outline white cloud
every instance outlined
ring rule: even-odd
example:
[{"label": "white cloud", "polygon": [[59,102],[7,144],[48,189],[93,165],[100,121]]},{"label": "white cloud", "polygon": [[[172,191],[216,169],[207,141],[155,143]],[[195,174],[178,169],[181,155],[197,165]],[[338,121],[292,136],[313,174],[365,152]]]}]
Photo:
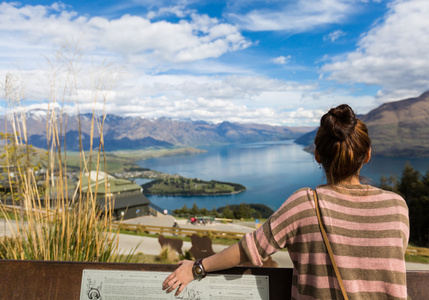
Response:
[{"label": "white cloud", "polygon": [[[157,97],[161,95],[165,96],[173,100],[186,98],[195,99],[201,97],[207,99],[227,99],[237,101],[252,101],[265,92],[279,92],[302,91],[312,90],[315,86],[307,84],[302,84],[259,76],[245,75],[208,76],[184,75],[160,75],[140,74],[136,72],[134,73],[124,73],[123,83],[119,88],[125,99],[134,95],[143,95],[146,97]],[[269,103],[263,102],[265,106]]]},{"label": "white cloud", "polygon": [[[226,76],[213,78],[209,76],[192,76],[160,75],[156,76],[144,75],[138,78],[129,75],[130,84],[125,83],[117,92],[114,99],[110,99],[109,103],[113,104],[109,110],[126,115],[139,115],[147,117],[158,117],[165,116],[179,118],[202,119],[214,122],[220,122],[224,120],[232,121],[277,124],[286,124],[283,115],[277,112],[287,105],[294,106],[303,92],[315,87],[310,85],[300,85],[296,83],[254,76]],[[301,120],[292,122],[294,124],[299,124],[307,121]],[[135,80],[143,84],[137,85],[131,83]],[[133,99],[133,104],[129,106],[129,99]],[[296,95],[292,99],[291,94]]]},{"label": "white cloud", "polygon": [[281,56],[277,57],[272,60],[275,64],[278,64],[283,65],[289,63],[289,62],[291,59],[291,55],[287,55],[289,56]]},{"label": "white cloud", "polygon": [[[80,67],[76,67],[77,89],[77,96],[72,94],[71,98],[63,98],[62,89],[65,77],[58,66],[48,70],[47,74],[54,75],[49,71],[56,70],[56,93],[45,89],[50,87],[52,77],[45,77],[42,72],[24,72],[21,80],[26,82],[26,89],[31,98],[27,98],[27,109],[47,107],[45,98],[56,99],[56,106],[64,100],[66,112],[76,113],[77,107],[81,113],[90,112],[94,109],[100,114],[103,110],[103,95],[106,95],[105,112],[110,114],[151,118],[167,117],[178,118],[201,119],[217,123],[221,121],[263,123],[277,125],[312,125],[312,119],[307,120],[301,116],[295,115],[292,111],[282,112],[284,108],[299,107],[302,94],[315,88],[311,85],[306,85],[258,76],[232,75],[222,76],[168,75],[146,74],[134,69],[129,69],[121,74],[114,66],[99,68],[89,66],[85,64]],[[100,91],[95,89],[93,83],[97,83],[99,78],[107,81],[101,87],[108,87]],[[115,85],[115,80],[119,80],[121,84]],[[79,107],[75,102],[79,98]]]},{"label": "white cloud", "polygon": [[335,42],[337,40],[341,37],[345,36],[347,34],[341,30],[336,30],[336,31],[329,33],[327,37],[325,37],[325,40],[330,40],[331,42]]},{"label": "white cloud", "polygon": [[326,112],[331,108],[342,104],[346,104],[350,105],[356,114],[365,114],[377,106],[376,100],[373,96],[363,95],[356,95],[355,91],[351,90],[341,89],[328,89],[330,90],[322,91],[310,90],[303,94],[302,98],[302,102],[304,102],[306,107],[310,107],[310,105],[316,106]]},{"label": "white cloud", "polygon": [[184,19],[177,23],[171,23],[163,20],[154,22],[139,16],[125,15],[119,18],[110,20],[102,17],[94,17],[90,18],[78,16],[76,12],[65,10],[64,5],[54,4],[50,6],[21,6],[15,3],[1,3],[0,8],[0,31],[3,36],[12,35],[29,43],[35,45],[42,43],[48,43],[57,48],[66,39],[78,38],[84,48],[100,51],[107,51],[116,55],[127,56],[142,56],[149,60],[157,60],[161,62],[183,62],[218,57],[225,53],[247,48],[251,43],[240,34],[237,28],[229,24],[222,23],[218,20],[204,15],[192,14],[190,20]]},{"label": "white cloud", "polygon": [[[161,97],[157,99],[138,100],[139,106],[128,103],[120,104],[111,103],[107,104],[106,109],[107,113],[134,116],[138,116],[146,118],[153,118],[166,117],[183,119],[204,120],[215,123],[223,122],[224,121],[246,123],[255,123],[276,125],[303,126],[301,125],[314,126],[320,119],[320,117],[324,112],[319,109],[313,110],[309,109],[299,108],[295,111],[288,111],[282,112],[272,108],[266,107],[253,108],[227,100],[218,99],[212,100],[201,98],[194,100],[187,99],[171,101]],[[89,103],[80,107],[87,110],[93,107]]]},{"label": "white cloud", "polygon": [[[217,123],[224,121],[248,123],[260,123],[276,125],[294,125],[298,126],[307,125],[312,126],[317,125],[322,114],[333,105],[344,103],[359,103],[361,107],[374,98],[368,97],[355,97],[345,92],[335,92],[315,93],[316,86],[308,85],[300,85],[296,83],[255,76],[227,76],[214,78],[209,76],[177,75],[155,75],[124,72],[121,84],[110,91],[105,89],[107,100],[104,107],[102,95],[91,89],[91,81],[94,77],[88,71],[100,74],[97,69],[84,68],[84,74],[77,73],[78,81],[79,109],[81,113],[90,112],[94,109],[100,114],[103,110],[109,114],[150,118],[168,117],[181,119],[204,120]],[[76,113],[77,106],[74,102],[75,96],[71,101],[65,101],[65,110],[72,113]],[[46,107],[47,103],[39,101],[27,101],[27,109]],[[29,81],[29,87],[36,89],[39,82]],[[62,96],[58,88],[57,104],[62,102]],[[41,74],[27,74],[34,79]],[[116,77],[115,69],[112,69],[112,77]],[[361,108],[357,107],[357,112],[362,112]],[[98,101],[94,101],[97,95]]]},{"label": "white cloud", "polygon": [[255,9],[249,12],[241,14],[233,12],[227,16],[241,28],[252,31],[268,31],[279,30],[293,32],[303,32],[316,28],[314,27],[343,22],[349,15],[355,13],[358,9],[357,4],[361,1],[345,0],[295,0],[291,1],[272,1],[271,9]]},{"label": "white cloud", "polygon": [[148,19],[152,19],[167,15],[174,15],[179,18],[183,18],[187,16],[192,13],[192,10],[186,9],[184,5],[175,5],[173,6],[161,7],[157,10],[152,10],[148,12],[147,17]]},{"label": "white cloud", "polygon": [[402,98],[416,96],[429,88],[429,78],[426,73],[429,68],[429,4],[427,0],[393,1],[388,13],[383,21],[374,27],[360,39],[357,50],[347,55],[346,59],[339,59],[323,66],[321,71],[329,73],[329,79],[335,80],[341,83],[346,82],[355,82],[381,86],[382,90],[377,94],[383,100],[397,100]]},{"label": "white cloud", "polygon": [[[129,15],[111,19],[100,17],[83,17],[59,4],[48,6],[21,6],[17,4],[1,3],[0,8],[0,57],[0,78],[4,78],[7,63],[20,60],[23,70],[14,64],[13,70],[25,76],[28,108],[46,106],[45,100],[49,94],[49,85],[43,69],[47,66],[40,54],[50,53],[67,39],[77,39],[84,50],[90,49],[89,55],[81,57],[81,65],[77,66],[76,73],[80,112],[91,112],[94,107],[101,112],[103,108],[102,95],[98,94],[98,102],[94,104],[95,92],[91,85],[95,74],[107,75],[108,83],[114,84],[107,90],[106,112],[110,114],[136,116],[150,118],[163,117],[199,119],[215,122],[224,121],[262,123],[281,125],[316,125],[321,115],[324,103],[334,103],[343,99],[359,102],[363,106],[371,100],[339,93],[316,94],[317,84],[292,82],[262,76],[254,70],[232,63],[226,64],[214,59],[226,53],[250,47],[250,41],[243,37],[237,27],[206,15],[201,15],[175,7],[155,13],[152,19]],[[346,15],[348,7],[347,1],[314,1],[314,24],[306,14],[300,28],[309,28],[318,24],[326,24],[339,19],[341,8]],[[174,13],[178,18],[181,14],[187,18],[175,23],[155,19],[165,13]],[[97,70],[92,64],[98,65],[105,60],[123,65],[120,69],[114,66]],[[74,97],[65,101],[65,108],[74,112],[77,108]],[[280,56],[275,59],[274,63],[287,64],[292,56]],[[322,11],[339,2],[332,10],[335,17],[331,18]],[[60,74],[61,68],[48,64],[48,74],[52,75],[53,69]],[[295,6],[305,13],[306,2],[296,2]],[[56,95],[60,102],[62,97],[59,87]],[[289,16],[295,18],[295,13],[287,12]],[[54,55],[51,62],[56,61]],[[324,22],[322,16],[327,17]]]}]

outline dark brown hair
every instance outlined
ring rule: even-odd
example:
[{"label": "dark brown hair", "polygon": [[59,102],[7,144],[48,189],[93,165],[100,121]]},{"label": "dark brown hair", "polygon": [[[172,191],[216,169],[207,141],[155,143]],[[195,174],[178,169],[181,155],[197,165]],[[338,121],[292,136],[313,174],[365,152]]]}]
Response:
[{"label": "dark brown hair", "polygon": [[356,175],[365,161],[367,153],[370,149],[371,143],[366,125],[358,119],[350,106],[344,104],[329,110],[321,119],[319,128],[314,141],[316,150],[318,153],[328,181],[328,183],[335,184]]}]

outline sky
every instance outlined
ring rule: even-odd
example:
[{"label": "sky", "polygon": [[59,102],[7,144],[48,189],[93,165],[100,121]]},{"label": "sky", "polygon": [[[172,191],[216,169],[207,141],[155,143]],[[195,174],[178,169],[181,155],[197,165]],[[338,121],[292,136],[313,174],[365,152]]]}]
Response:
[{"label": "sky", "polygon": [[[6,113],[14,105],[24,105],[26,110],[51,107],[63,107],[69,111],[90,112],[94,110],[116,115],[149,118],[167,117],[177,119],[202,120],[215,123],[224,121],[292,126],[316,126],[322,114],[339,104],[347,103],[359,114],[364,114],[384,103],[418,96],[429,89],[429,0],[242,0],[227,1],[217,0],[198,1],[194,0],[125,0],[83,1],[67,0],[59,2],[40,1],[0,2],[0,81],[1,95],[0,114]],[[72,83],[64,90],[65,82]]]}]

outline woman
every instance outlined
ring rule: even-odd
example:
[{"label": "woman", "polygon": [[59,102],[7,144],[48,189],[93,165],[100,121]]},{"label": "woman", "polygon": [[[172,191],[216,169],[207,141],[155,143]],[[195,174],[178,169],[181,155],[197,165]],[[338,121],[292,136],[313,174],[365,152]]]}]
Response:
[{"label": "woman", "polygon": [[[320,127],[315,138],[315,159],[323,168],[326,174],[327,184],[318,186],[316,190],[324,225],[349,299],[407,299],[405,262],[404,257],[409,235],[408,209],[404,200],[399,195],[364,184],[362,179],[359,175],[361,167],[370,160],[371,155],[370,138],[365,124],[358,119],[352,109],[347,105],[341,105],[332,109],[321,118]],[[163,288],[170,292],[177,288],[176,295],[180,293],[188,283],[197,277],[203,277],[208,272],[230,268],[250,260],[255,266],[261,266],[263,261],[270,255],[281,249],[286,247],[294,264],[292,290],[292,299],[341,299],[342,295],[318,225],[315,209],[313,190],[309,188],[303,188],[292,194],[279,209],[257,230],[244,236],[240,242],[215,255],[196,262],[186,260],[178,262],[180,266],[163,282]]]}]

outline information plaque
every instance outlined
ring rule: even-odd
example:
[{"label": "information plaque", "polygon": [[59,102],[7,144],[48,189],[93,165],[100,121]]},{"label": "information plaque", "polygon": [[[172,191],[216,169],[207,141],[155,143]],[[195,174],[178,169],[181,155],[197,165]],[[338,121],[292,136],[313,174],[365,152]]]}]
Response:
[{"label": "information plaque", "polygon": [[166,272],[140,271],[122,271],[100,270],[91,270],[87,269],[83,271],[81,286],[80,300],[134,300],[139,299],[162,300],[166,299],[201,300],[269,300],[269,293],[268,276],[254,275],[249,275],[209,274],[205,278],[198,281],[192,281],[182,292],[178,297],[174,296],[174,292],[168,294],[162,290],[162,284],[165,279],[170,273]]}]

